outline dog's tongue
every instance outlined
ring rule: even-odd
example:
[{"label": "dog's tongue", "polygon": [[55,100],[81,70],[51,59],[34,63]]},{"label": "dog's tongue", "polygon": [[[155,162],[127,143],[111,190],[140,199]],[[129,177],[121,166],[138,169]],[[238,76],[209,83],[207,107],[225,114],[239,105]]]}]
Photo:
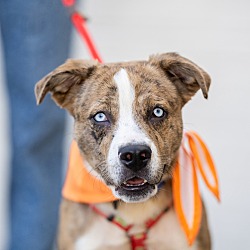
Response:
[{"label": "dog's tongue", "polygon": [[144,183],[145,182],[144,179],[136,177],[133,178],[126,181],[126,183],[130,185],[139,185]]}]

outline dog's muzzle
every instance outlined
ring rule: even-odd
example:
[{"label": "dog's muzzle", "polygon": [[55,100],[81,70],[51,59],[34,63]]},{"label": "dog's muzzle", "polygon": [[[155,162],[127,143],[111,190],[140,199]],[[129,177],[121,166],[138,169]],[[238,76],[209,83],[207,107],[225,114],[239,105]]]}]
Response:
[{"label": "dog's muzzle", "polygon": [[139,201],[147,197],[150,193],[154,192],[155,186],[151,184],[145,179],[147,175],[145,174],[149,171],[144,170],[149,165],[152,155],[152,151],[149,146],[145,145],[138,144],[136,145],[128,145],[123,147],[119,149],[118,156],[119,156],[119,160],[122,166],[129,171],[128,178],[119,186],[115,189],[118,194],[122,197],[126,197],[125,200],[130,201]]}]

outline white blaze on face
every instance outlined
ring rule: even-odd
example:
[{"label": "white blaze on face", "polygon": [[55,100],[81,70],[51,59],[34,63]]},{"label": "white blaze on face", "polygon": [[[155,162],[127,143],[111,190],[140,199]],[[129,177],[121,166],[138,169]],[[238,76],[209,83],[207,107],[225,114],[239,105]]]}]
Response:
[{"label": "white blaze on face", "polygon": [[119,112],[118,123],[116,131],[115,131],[113,140],[110,146],[108,157],[109,169],[110,174],[115,182],[119,183],[119,174],[123,166],[120,163],[118,155],[118,150],[123,147],[129,144],[140,144],[147,145],[151,148],[152,152],[151,163],[152,166],[158,167],[158,163],[157,150],[153,142],[148,138],[147,134],[142,131],[136,123],[133,113],[133,105],[135,98],[135,92],[134,87],[131,83],[128,76],[126,70],[122,69],[114,75],[114,80],[116,84],[118,92],[118,98]]},{"label": "white blaze on face", "polygon": [[133,86],[130,82],[126,70],[122,69],[119,72],[114,75],[114,79],[116,83],[118,89],[119,103],[119,127],[123,127],[122,128],[130,126],[136,126],[133,117],[132,110],[133,104],[135,97],[135,91]]}]

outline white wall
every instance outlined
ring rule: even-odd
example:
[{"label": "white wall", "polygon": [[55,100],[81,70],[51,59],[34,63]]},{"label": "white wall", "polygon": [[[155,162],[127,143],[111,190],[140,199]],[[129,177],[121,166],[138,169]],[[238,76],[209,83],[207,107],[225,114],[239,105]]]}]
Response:
[{"label": "white wall", "polygon": [[[212,196],[204,189],[204,196],[208,211],[209,219],[215,250],[245,250],[250,249],[250,194],[250,166],[248,158],[250,151],[248,143],[250,138],[250,99],[248,95],[250,91],[250,13],[250,1],[244,0],[212,1],[192,0],[187,1],[147,0],[85,0],[84,11],[90,19],[89,28],[105,61],[120,61],[147,58],[149,54],[175,51],[191,59],[209,72],[213,80],[208,101],[204,100],[200,92],[184,109],[184,123],[186,129],[194,129],[205,139],[215,159],[219,173],[222,197],[222,201],[219,205]],[[77,37],[73,49],[73,57],[87,58],[88,56],[81,40]],[[0,137],[0,161],[4,156],[4,151],[6,138]],[[1,209],[1,201],[7,198],[0,193],[0,224],[5,215]],[[7,172],[0,175],[1,190],[3,185],[1,180],[7,176]],[[1,132],[5,123],[1,118],[0,123]],[[6,164],[1,164],[0,171],[4,168]],[[0,105],[2,108],[2,99],[0,98]],[[4,114],[0,108],[0,115]]]}]

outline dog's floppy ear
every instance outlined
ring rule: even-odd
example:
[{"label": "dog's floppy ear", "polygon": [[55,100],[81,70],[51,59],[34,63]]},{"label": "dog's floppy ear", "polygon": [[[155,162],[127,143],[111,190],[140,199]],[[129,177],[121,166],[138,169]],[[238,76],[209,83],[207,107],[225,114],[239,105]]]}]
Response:
[{"label": "dog's floppy ear", "polygon": [[37,104],[40,104],[43,100],[46,94],[50,92],[54,101],[62,108],[66,109],[72,114],[73,111],[71,110],[72,104],[73,99],[78,92],[81,85],[89,76],[93,71],[98,63],[98,62],[94,61],[90,61],[76,60],[68,59],[64,64],[60,66],[43,78],[36,84],[35,88],[35,92]]},{"label": "dog's floppy ear", "polygon": [[157,66],[164,70],[167,76],[174,84],[182,97],[183,101],[183,105],[190,100],[193,95],[200,89],[201,89],[204,97],[207,98],[208,96],[208,92],[211,81],[210,77],[206,72],[191,61],[181,56],[176,53],[166,53],[159,55],[151,56],[149,60],[152,64]]}]

